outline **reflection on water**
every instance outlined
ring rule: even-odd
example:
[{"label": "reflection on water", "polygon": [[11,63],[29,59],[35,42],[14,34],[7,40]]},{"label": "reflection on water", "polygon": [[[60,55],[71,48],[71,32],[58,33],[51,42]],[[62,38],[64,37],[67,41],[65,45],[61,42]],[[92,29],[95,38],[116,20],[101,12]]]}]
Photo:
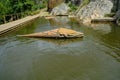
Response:
[{"label": "reflection on water", "polygon": [[53,39],[41,38],[43,39],[39,39],[45,41],[49,43],[52,43],[58,45],[66,45],[72,43],[78,42],[82,41],[82,38],[77,38],[65,39]]},{"label": "reflection on water", "polygon": [[[120,32],[120,27],[113,24],[92,24],[88,26],[86,26],[66,17],[57,17],[57,18],[49,20],[45,20],[44,18],[41,18],[24,26],[19,29],[1,37],[0,38],[0,80],[119,80],[120,78],[120,36],[119,38]],[[50,30],[59,27],[64,27],[79,31],[84,33],[84,38],[68,39],[44,39],[32,38],[18,37],[15,35],[25,34],[43,31]]]},{"label": "reflection on water", "polygon": [[66,17],[55,17],[57,18],[49,19],[50,25],[54,28],[63,27],[70,28],[69,24],[67,24],[71,21]]},{"label": "reflection on water", "polygon": [[91,24],[89,27],[93,28],[94,30],[98,31],[103,34],[106,34],[111,32],[111,29],[110,24],[102,24],[98,23],[100,24]]}]

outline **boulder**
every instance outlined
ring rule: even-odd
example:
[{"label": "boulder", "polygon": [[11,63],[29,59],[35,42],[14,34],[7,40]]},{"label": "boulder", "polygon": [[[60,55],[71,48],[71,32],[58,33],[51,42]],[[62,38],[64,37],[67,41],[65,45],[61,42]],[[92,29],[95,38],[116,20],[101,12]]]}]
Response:
[{"label": "boulder", "polygon": [[112,1],[114,5],[112,11],[115,12],[119,10],[120,8],[120,0],[110,0]]},{"label": "boulder", "polygon": [[93,1],[94,0],[90,1],[91,2],[87,5],[81,8],[76,14],[83,23],[88,23],[89,22],[90,23],[92,19],[98,18],[102,18],[106,15],[104,14],[109,14],[110,13],[113,6],[113,3],[109,0],[95,0]]},{"label": "boulder", "polygon": [[64,3],[61,4],[57,6],[58,7],[53,8],[50,14],[53,15],[67,15],[70,9],[70,7],[68,7],[68,5]]},{"label": "boulder", "polygon": [[118,10],[115,15],[114,17],[116,21],[117,24],[119,24],[120,18],[120,10]]},{"label": "boulder", "polygon": [[48,4],[47,9],[48,7],[47,11],[51,12],[53,8],[60,4],[64,2],[64,0],[48,0]]}]

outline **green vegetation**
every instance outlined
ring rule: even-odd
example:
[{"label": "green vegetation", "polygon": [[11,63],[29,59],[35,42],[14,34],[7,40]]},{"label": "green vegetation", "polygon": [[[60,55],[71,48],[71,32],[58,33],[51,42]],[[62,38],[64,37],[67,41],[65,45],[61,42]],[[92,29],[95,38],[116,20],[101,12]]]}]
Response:
[{"label": "green vegetation", "polygon": [[39,10],[46,7],[47,0],[0,0],[0,23],[4,23],[6,19],[6,21],[8,21],[17,19],[28,15],[32,15],[38,13]]},{"label": "green vegetation", "polygon": [[114,17],[115,15],[115,13],[111,13],[109,14],[105,14],[105,17]]},{"label": "green vegetation", "polygon": [[72,11],[76,11],[78,8],[79,7],[75,5],[70,2],[68,4],[70,8],[70,13]]}]

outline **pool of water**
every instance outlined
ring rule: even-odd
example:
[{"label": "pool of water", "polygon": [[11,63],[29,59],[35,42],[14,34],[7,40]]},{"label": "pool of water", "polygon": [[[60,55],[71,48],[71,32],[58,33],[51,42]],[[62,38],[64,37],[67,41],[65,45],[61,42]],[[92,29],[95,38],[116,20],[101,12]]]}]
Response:
[{"label": "pool of water", "polygon": [[[87,25],[83,25],[72,19],[68,19],[67,17],[57,17],[57,18],[49,20],[43,19],[45,18],[40,18],[25,25],[24,25],[20,28],[14,31],[12,31],[5,35],[0,37],[0,80],[120,80],[120,27],[116,25],[109,23],[111,24],[99,24],[101,23]],[[43,31],[50,30],[58,27],[62,27],[69,28],[74,30],[79,31],[84,33],[84,38],[72,39],[43,39],[33,38],[19,37],[15,35],[18,35],[25,34]]]}]

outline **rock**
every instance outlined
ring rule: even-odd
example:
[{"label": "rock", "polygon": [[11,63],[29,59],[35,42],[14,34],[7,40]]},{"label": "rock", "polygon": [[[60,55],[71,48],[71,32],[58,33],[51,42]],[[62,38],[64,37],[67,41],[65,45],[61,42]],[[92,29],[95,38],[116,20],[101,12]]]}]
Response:
[{"label": "rock", "polygon": [[112,1],[114,5],[112,11],[115,12],[119,10],[120,8],[120,0],[110,0]]},{"label": "rock", "polygon": [[76,38],[83,37],[83,33],[75,31],[70,29],[62,28],[57,28],[59,29],[55,29],[43,32],[33,33],[33,34],[19,35],[20,36],[26,37],[30,37],[43,38]]},{"label": "rock", "polygon": [[118,10],[115,15],[114,18],[116,18],[120,16],[120,10]]},{"label": "rock", "polygon": [[53,15],[67,15],[70,9],[67,5],[68,4],[63,3],[57,6],[58,7],[53,8],[50,14]]},{"label": "rock", "polygon": [[117,24],[119,24],[120,18],[120,11],[119,9],[116,13],[116,15],[114,17],[116,21]]},{"label": "rock", "polygon": [[48,10],[47,11],[51,12],[53,8],[60,4],[64,2],[64,0],[48,0]]},{"label": "rock", "polygon": [[105,14],[109,14],[110,13],[113,6],[113,3],[111,1],[107,0],[96,0],[94,1],[89,1],[91,2],[87,5],[81,8],[76,14],[79,18],[81,20],[82,20],[83,23],[88,23],[89,22],[90,23],[92,19],[97,18],[103,18]]}]

